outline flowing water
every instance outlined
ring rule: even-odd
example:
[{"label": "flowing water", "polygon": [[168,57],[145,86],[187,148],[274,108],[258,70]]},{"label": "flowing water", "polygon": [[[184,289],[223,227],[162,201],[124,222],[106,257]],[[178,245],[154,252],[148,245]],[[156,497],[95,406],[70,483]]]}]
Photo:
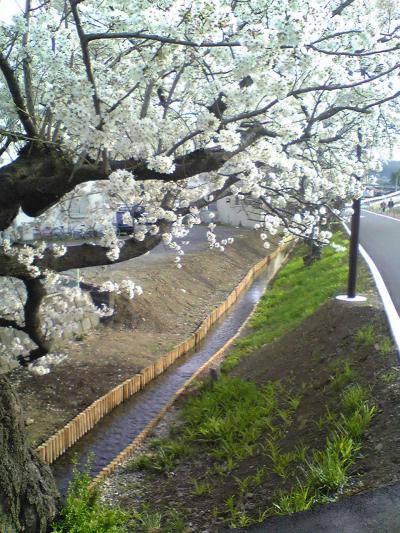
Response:
[{"label": "flowing water", "polygon": [[72,459],[76,457],[79,470],[83,468],[90,454],[95,454],[90,474],[94,477],[134,440],[134,439],[168,402],[176,391],[180,388],[197,369],[202,365],[236,333],[262,295],[267,285],[269,277],[268,269],[263,269],[247,290],[240,296],[236,302],[211,329],[206,338],[190,352],[174,363],[168,370],[146,386],[144,390],[137,393],[107,415],[87,434],[81,439],[52,465],[52,470],[61,493],[65,495],[68,483],[72,476]]}]

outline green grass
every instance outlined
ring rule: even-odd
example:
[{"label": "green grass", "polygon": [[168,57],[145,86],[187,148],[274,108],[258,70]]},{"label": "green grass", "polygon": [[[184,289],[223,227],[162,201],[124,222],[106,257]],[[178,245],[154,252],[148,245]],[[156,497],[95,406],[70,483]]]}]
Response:
[{"label": "green grass", "polygon": [[[314,450],[310,459],[304,459],[302,468],[303,474],[303,479],[296,479],[295,485],[286,493],[281,491],[269,511],[270,514],[284,514],[307,510],[315,504],[325,502],[333,494],[344,487],[348,481],[348,471],[358,456],[361,446],[361,439],[376,413],[378,408],[369,400],[369,390],[357,384],[348,387],[348,379],[336,382],[342,387],[338,412],[334,415],[328,410],[327,420],[323,423],[332,427],[326,439],[325,447],[321,450]],[[280,462],[276,458],[277,465]]]},{"label": "green grass", "polygon": [[336,491],[341,488],[346,484],[348,476],[347,475],[348,468],[353,464],[355,454],[360,450],[360,445],[354,441],[351,437],[345,434],[341,435],[337,433],[327,438],[325,450],[313,452],[312,460],[307,464],[307,469],[305,473],[306,484],[316,492],[331,492]]},{"label": "green grass", "polygon": [[366,429],[371,422],[373,417],[377,414],[377,408],[373,405],[369,406],[368,403],[364,403],[360,408],[353,412],[349,415],[342,415],[342,425],[350,436],[355,439],[360,439],[363,435]]},{"label": "green grass", "polygon": [[91,486],[92,481],[89,474],[90,470],[90,461],[84,471],[80,473],[75,466],[73,478],[69,484],[66,502],[57,521],[53,526],[52,533],[184,533],[187,529],[187,519],[176,509],[153,509],[148,506],[144,506],[139,510],[134,510],[127,512],[114,505],[112,508],[100,502],[100,493],[98,489]]},{"label": "green grass", "polygon": [[377,335],[374,325],[370,324],[358,330],[356,334],[356,343],[361,346],[373,347],[377,341]]},{"label": "green grass", "polygon": [[399,369],[394,367],[390,370],[381,374],[380,377],[384,383],[388,384],[393,383],[398,380],[399,376]]},{"label": "green grass", "polygon": [[239,477],[234,476],[234,479],[238,486],[239,490],[240,496],[243,496],[252,489],[259,487],[267,473],[268,470],[265,465],[261,467],[257,467],[255,475],[249,475],[243,479],[237,478]]},{"label": "green grass", "polygon": [[211,493],[213,488],[209,481],[200,481],[194,480],[193,484],[194,488],[193,493],[197,496],[202,496]]},{"label": "green grass", "polygon": [[388,356],[394,349],[393,342],[391,338],[387,336],[384,336],[380,341],[378,344],[379,353],[384,357]]},{"label": "green grass", "polygon": [[191,454],[191,450],[187,443],[181,439],[153,439],[150,443],[151,452],[142,454],[127,463],[126,467],[126,471],[144,470],[156,473],[162,473],[167,474],[171,472],[181,458],[186,457]]},{"label": "green grass", "polygon": [[336,365],[335,372],[331,379],[331,383],[333,388],[338,391],[342,390],[345,386],[353,381],[356,377],[356,373],[353,369],[348,361],[343,361]]},{"label": "green grass", "polygon": [[304,484],[298,479],[296,486],[288,492],[281,491],[278,495],[277,501],[273,505],[271,512],[273,514],[284,515],[307,510],[310,509],[316,500],[315,493],[309,485]]},{"label": "green grass", "polygon": [[224,376],[210,389],[204,389],[201,394],[188,400],[183,410],[185,422],[184,434],[186,439],[191,443],[206,445],[211,456],[220,462],[230,461],[233,467],[235,462],[253,453],[253,448],[263,431],[268,425],[278,405],[278,395],[282,388],[280,384],[271,382],[266,386],[260,389],[253,383],[239,378],[231,378]]},{"label": "green grass", "polygon": [[357,384],[345,390],[342,395],[341,402],[346,411],[355,411],[361,407],[368,399],[369,393],[367,389]]},{"label": "green grass", "polygon": [[[235,377],[222,376],[211,389],[206,386],[188,399],[183,409],[184,424],[180,427],[180,433],[173,439],[154,439],[151,443],[149,451],[138,456],[127,464],[127,470],[145,470],[160,474],[170,474],[181,458],[186,457],[197,449],[208,455],[212,462],[210,474],[224,477],[234,469],[240,461],[252,455],[259,445],[261,435],[267,430],[273,439],[277,439],[291,424],[293,416],[300,403],[301,396],[292,394],[279,382],[269,382],[264,386],[259,388],[255,383]],[[304,453],[300,448],[286,454],[277,454],[283,457],[277,468],[284,476],[284,469]],[[201,496],[213,489],[208,480],[194,483],[194,494]],[[248,481],[254,488],[260,484],[265,471],[261,469],[249,477]]]},{"label": "green grass", "polygon": [[80,473],[75,466],[73,478],[69,485],[66,502],[61,512],[60,518],[54,526],[52,533],[128,533],[127,523],[132,515],[116,507],[111,508],[101,503],[98,489],[90,488],[91,480],[89,473],[90,469],[89,463],[84,472]]},{"label": "green grass", "polygon": [[[304,320],[311,315],[329,298],[342,291],[346,283],[347,271],[347,252],[335,252],[332,247],[328,246],[323,249],[322,258],[308,267],[304,267],[302,257],[305,252],[304,246],[300,246],[290,261],[279,273],[272,286],[261,299],[250,322],[252,332],[244,338],[236,342],[235,347],[226,358],[222,365],[222,370],[228,372],[238,364],[241,358],[249,354],[254,350],[276,339],[297,326]],[[347,242],[339,233],[334,235],[334,242],[347,246]]]}]

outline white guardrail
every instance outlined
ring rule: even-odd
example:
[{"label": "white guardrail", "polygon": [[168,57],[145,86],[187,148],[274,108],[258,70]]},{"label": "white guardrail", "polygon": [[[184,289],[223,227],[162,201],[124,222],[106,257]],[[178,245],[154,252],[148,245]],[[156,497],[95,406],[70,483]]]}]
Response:
[{"label": "white guardrail", "polygon": [[362,204],[364,205],[365,204],[369,205],[373,203],[377,203],[387,199],[395,199],[400,201],[400,190],[395,192],[384,195],[378,196],[371,198],[366,198],[362,199]]}]

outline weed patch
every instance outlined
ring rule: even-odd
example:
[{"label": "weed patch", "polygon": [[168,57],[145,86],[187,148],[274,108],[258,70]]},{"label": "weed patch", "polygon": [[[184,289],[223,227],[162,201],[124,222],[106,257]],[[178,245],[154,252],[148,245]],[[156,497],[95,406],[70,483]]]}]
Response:
[{"label": "weed patch", "polygon": [[[369,402],[367,389],[356,384],[342,392],[340,405],[341,409],[337,416],[328,411],[328,422],[332,427],[323,450],[315,450],[310,460],[305,460],[301,468],[303,472],[303,480],[297,479],[294,487],[286,493],[280,492],[277,501],[272,504],[271,513],[285,514],[309,509],[315,503],[322,503],[333,494],[344,487],[348,480],[348,471],[356,459],[361,448],[361,439],[366,429],[377,412],[376,406]],[[346,386],[344,381],[341,386]]]},{"label": "weed patch", "polygon": [[[222,370],[227,372],[233,369],[243,357],[267,343],[272,342],[297,326],[304,320],[311,315],[328,299],[342,290],[345,284],[347,272],[346,252],[337,252],[330,246],[325,247],[320,260],[305,268],[303,263],[304,247],[300,246],[292,259],[279,273],[272,286],[261,299],[250,322],[252,332],[244,338],[237,341],[234,348],[224,361],[222,365]],[[339,234],[335,234],[334,240],[337,244],[346,245],[346,241]]]},{"label": "weed patch", "polygon": [[90,469],[89,463],[83,473],[79,472],[75,466],[73,478],[69,485],[66,503],[61,512],[60,518],[53,528],[52,533],[97,533],[105,531],[112,533],[128,533],[127,523],[131,517],[130,513],[123,511],[118,508],[105,506],[100,502],[99,491],[95,488],[90,488],[91,480],[89,473]]},{"label": "weed patch", "polygon": [[356,376],[355,372],[348,361],[345,361],[336,366],[334,375],[331,378],[331,383],[333,388],[338,391],[342,390],[343,388],[354,380]]},{"label": "weed patch", "polygon": [[375,327],[371,324],[368,325],[360,329],[356,334],[356,342],[360,345],[367,346],[371,347],[372,345],[373,347],[377,340],[377,334],[375,330]]},{"label": "weed patch", "polygon": [[186,442],[182,440],[164,439],[153,439],[149,446],[151,450],[149,453],[141,454],[136,458],[127,463],[126,468],[128,471],[141,470],[145,470],[156,473],[162,473],[167,474],[171,472],[175,466],[178,460],[189,455],[191,451],[190,448]]}]

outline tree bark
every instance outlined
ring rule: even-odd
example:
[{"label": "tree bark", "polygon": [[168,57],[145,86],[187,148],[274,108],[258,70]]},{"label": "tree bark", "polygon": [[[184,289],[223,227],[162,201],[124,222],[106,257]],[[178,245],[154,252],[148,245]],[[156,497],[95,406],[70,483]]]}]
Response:
[{"label": "tree bark", "polygon": [[[39,278],[28,278],[23,280],[27,293],[26,301],[24,307],[24,315],[25,327],[24,331],[29,335],[31,339],[37,346],[37,348],[31,351],[26,362],[35,360],[48,353],[51,346],[51,341],[47,339],[42,330],[42,322],[40,314],[40,307],[46,294],[46,289],[42,282]],[[24,362],[24,358],[20,355],[20,362]]]},{"label": "tree bark", "polygon": [[20,403],[8,380],[4,375],[0,375],[0,522],[0,531],[6,533],[45,533],[56,514],[60,501],[57,488],[49,467],[43,463],[27,443],[24,417]]},{"label": "tree bark", "polygon": [[131,171],[135,175],[137,180],[157,180],[165,182],[177,182],[205,172],[216,171],[239,152],[254,144],[261,137],[276,137],[275,133],[267,130],[261,126],[253,126],[242,133],[240,147],[233,151],[227,151],[219,147],[214,147],[194,150],[186,155],[176,156],[174,160],[175,168],[171,173],[156,172],[148,167],[146,162],[137,159],[109,160],[106,165],[101,161],[84,160],[78,165],[74,165],[72,155],[65,152],[61,146],[46,146],[37,142],[28,142],[13,162],[0,168],[0,231],[4,230],[12,223],[20,208],[28,215],[34,217],[38,216],[54,205],[67,193],[73,190],[77,185],[91,181],[107,180],[110,172],[120,169]]}]

